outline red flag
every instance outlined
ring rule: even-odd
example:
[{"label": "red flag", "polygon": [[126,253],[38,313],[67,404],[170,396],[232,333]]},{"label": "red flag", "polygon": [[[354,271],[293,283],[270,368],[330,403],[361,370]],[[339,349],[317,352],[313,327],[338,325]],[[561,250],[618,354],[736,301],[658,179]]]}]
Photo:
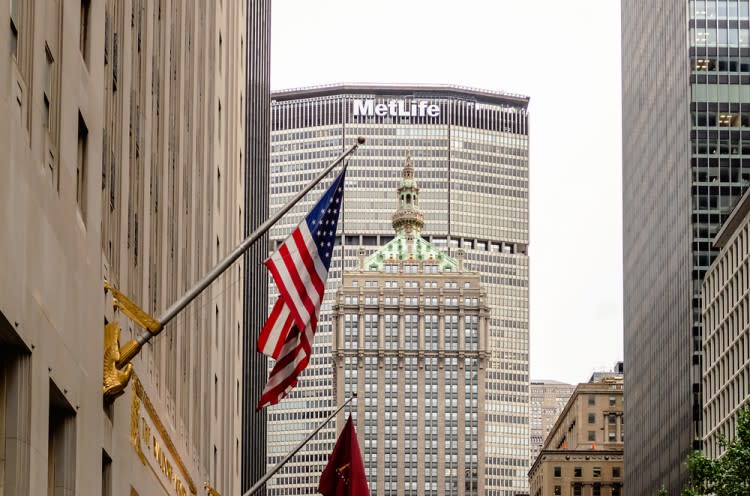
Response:
[{"label": "red flag", "polygon": [[356,433],[352,419],[350,415],[339,437],[326,467],[321,476],[318,491],[325,496],[366,496],[370,495]]}]

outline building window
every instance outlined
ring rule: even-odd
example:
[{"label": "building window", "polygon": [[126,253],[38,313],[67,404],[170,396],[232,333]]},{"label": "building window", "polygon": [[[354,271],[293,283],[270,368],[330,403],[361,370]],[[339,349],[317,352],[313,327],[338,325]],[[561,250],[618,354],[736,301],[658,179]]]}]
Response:
[{"label": "building window", "polygon": [[104,450],[102,452],[102,490],[101,492],[102,496],[110,496],[112,493],[112,460]]},{"label": "building window", "polygon": [[595,441],[596,439],[596,432],[594,431],[588,431],[588,441]]},{"label": "building window", "polygon": [[592,496],[601,496],[601,485],[599,484],[594,484],[593,489]]},{"label": "building window", "polygon": [[582,486],[579,484],[577,484],[573,486],[573,496],[582,496]]},{"label": "building window", "polygon": [[78,145],[77,156],[76,179],[76,198],[79,209],[85,223],[86,217],[86,165],[88,129],[82,116],[79,111],[78,118]]},{"label": "building window", "polygon": [[612,467],[612,477],[615,478],[620,478],[621,476],[621,471],[620,467]]},{"label": "building window", "polygon": [[11,38],[10,42],[11,54],[13,58],[17,60],[18,34],[18,0],[10,0],[10,22]]},{"label": "building window", "polygon": [[616,484],[612,486],[611,493],[612,496],[621,496],[620,486]]},{"label": "building window", "polygon": [[75,411],[54,383],[50,382],[49,387],[49,413],[48,436],[48,454],[47,458],[48,464],[48,496],[53,496],[59,494],[75,494],[76,464],[76,436]]},{"label": "building window", "polygon": [[87,52],[89,25],[90,0],[81,0],[80,9],[80,38],[79,47],[85,63],[88,63],[88,56]]},{"label": "building window", "polygon": [[595,395],[589,395],[588,398],[588,405],[595,405],[596,403],[595,398],[596,400]]},{"label": "building window", "polygon": [[[3,344],[0,348],[0,456],[1,464],[5,467],[18,467],[24,464],[28,467],[31,454],[29,443],[16,441],[31,438],[31,422],[20,422],[13,419],[28,419],[31,408],[31,357],[9,324],[6,328],[0,323],[0,340]],[[29,490],[23,491],[23,481],[16,481],[6,476],[4,480],[4,494],[26,494]],[[0,320],[4,320],[5,316],[0,311]]]},{"label": "building window", "polygon": [[616,436],[616,432],[613,432],[611,430],[608,434],[608,438],[609,442],[615,442],[617,441]]},{"label": "building window", "polygon": [[589,413],[588,416],[588,423],[590,424],[594,424],[595,422],[595,414],[593,413]]},{"label": "building window", "polygon": [[616,404],[616,396],[610,396],[609,399],[609,405],[611,406],[615,406]]},{"label": "building window", "polygon": [[213,479],[211,480],[216,480],[217,469],[218,459],[218,451],[216,446],[214,444],[213,449]]},{"label": "building window", "polygon": [[582,468],[580,467],[574,467],[574,477],[578,478],[582,477]]},{"label": "building window", "polygon": [[553,470],[554,472],[554,477],[561,477],[561,467],[559,466],[555,466]]},{"label": "building window", "polygon": [[616,423],[617,418],[616,414],[609,414],[608,417],[608,423],[611,425],[615,425]]},{"label": "building window", "polygon": [[45,57],[44,80],[44,93],[43,91],[44,115],[45,127],[50,131],[50,114],[51,90],[52,72],[54,60],[49,45],[45,43]]},{"label": "building window", "polygon": [[562,494],[561,487],[562,486],[557,485],[555,486],[554,487],[554,495],[558,495],[558,496]]},{"label": "building window", "polygon": [[601,467],[593,467],[593,476],[594,478],[598,478],[601,477]]}]

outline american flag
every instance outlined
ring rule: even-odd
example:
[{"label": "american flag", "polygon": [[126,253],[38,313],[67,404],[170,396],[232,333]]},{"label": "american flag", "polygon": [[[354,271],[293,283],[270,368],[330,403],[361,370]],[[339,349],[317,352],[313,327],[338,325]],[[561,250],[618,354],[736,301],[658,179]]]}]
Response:
[{"label": "american flag", "polygon": [[343,200],[343,189],[346,171],[345,167],[308,215],[265,263],[279,290],[280,295],[260,334],[257,345],[259,351],[277,360],[271,372],[258,404],[258,409],[280,402],[297,383],[298,377],[308,364],[317,323],[318,314],[322,300],[334,245],[339,214]]}]

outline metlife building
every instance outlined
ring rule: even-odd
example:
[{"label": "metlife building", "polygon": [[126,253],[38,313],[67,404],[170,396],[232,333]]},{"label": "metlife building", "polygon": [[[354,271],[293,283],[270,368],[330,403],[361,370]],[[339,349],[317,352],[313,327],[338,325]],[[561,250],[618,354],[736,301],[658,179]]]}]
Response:
[{"label": "metlife building", "polygon": [[[367,139],[350,160],[338,240],[331,266],[311,362],[292,394],[268,411],[268,465],[274,465],[335,409],[331,353],[332,303],[343,269],[357,268],[360,248],[368,255],[393,238],[392,219],[401,172],[407,157],[412,157],[415,178],[420,188],[420,206],[425,216],[424,238],[450,255],[460,248],[465,251],[466,269],[479,271],[490,310],[489,343],[492,354],[487,371],[484,474],[468,474],[485,479],[485,495],[512,496],[527,489],[529,450],[529,257],[529,200],[528,97],[499,92],[441,85],[360,85],[346,84],[272,92],[270,206],[272,214],[287,202],[360,135]],[[315,494],[319,476],[335,443],[336,425],[330,425],[303,449],[267,486],[269,496]],[[271,230],[269,251],[279,244],[307,212],[330,181],[326,179]],[[385,495],[412,496],[477,493],[474,487],[409,487],[399,482],[385,488]],[[383,458],[375,455],[364,461],[369,477]],[[379,415],[398,415],[398,405],[383,408]],[[358,418],[357,428],[364,433],[371,418]],[[399,392],[399,401],[410,402],[412,392]],[[369,401],[366,388],[355,401]],[[407,456],[425,456],[405,446]],[[270,287],[270,305],[275,301],[276,288]]]}]

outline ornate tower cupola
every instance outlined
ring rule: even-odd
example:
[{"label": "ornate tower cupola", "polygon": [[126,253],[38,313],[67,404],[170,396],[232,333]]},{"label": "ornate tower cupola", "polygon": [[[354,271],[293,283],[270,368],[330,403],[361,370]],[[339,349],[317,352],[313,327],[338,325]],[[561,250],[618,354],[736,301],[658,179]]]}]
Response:
[{"label": "ornate tower cupola", "polygon": [[414,233],[421,233],[424,223],[424,217],[419,207],[419,190],[414,179],[414,170],[411,157],[407,157],[402,173],[402,179],[401,184],[397,191],[398,199],[398,207],[392,218],[392,225],[396,233],[410,235]]},{"label": "ornate tower cupola", "polygon": [[413,264],[420,263],[439,271],[457,271],[458,263],[456,259],[442,252],[421,236],[424,223],[424,217],[419,207],[419,189],[414,178],[414,170],[411,159],[407,157],[402,173],[402,180],[397,191],[398,207],[392,217],[392,225],[396,234],[394,238],[375,252],[364,258],[364,264],[360,258],[360,263],[365,270],[383,270],[387,267],[405,263]]}]

